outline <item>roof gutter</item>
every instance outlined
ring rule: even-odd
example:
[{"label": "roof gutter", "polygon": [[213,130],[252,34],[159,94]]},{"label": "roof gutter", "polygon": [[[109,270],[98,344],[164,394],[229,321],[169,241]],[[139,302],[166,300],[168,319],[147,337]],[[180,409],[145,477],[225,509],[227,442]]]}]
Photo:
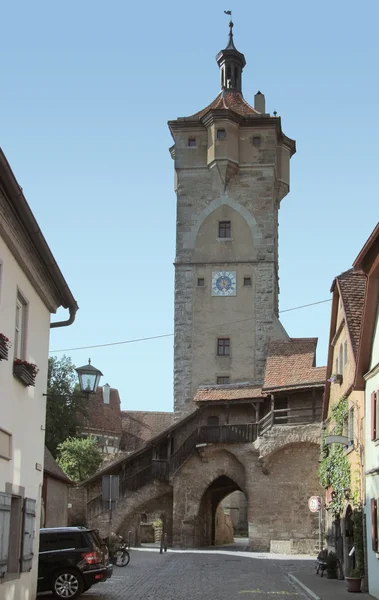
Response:
[{"label": "roof gutter", "polygon": [[68,308],[70,316],[67,320],[51,323],[50,328],[69,326],[74,322],[78,306],[49,247],[20,187],[4,154],[0,148],[0,180],[9,197],[13,209],[24,228],[42,262],[47,270],[52,282],[58,293],[60,304],[63,308]]}]

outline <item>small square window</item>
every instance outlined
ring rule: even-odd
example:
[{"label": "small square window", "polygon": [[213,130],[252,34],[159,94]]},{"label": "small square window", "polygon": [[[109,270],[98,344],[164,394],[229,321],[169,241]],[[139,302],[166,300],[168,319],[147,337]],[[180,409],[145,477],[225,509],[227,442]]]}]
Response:
[{"label": "small square window", "polygon": [[252,285],[252,281],[251,277],[244,277],[243,284],[245,286],[250,286]]},{"label": "small square window", "polygon": [[221,238],[231,238],[231,222],[229,221],[220,221],[219,224],[219,228],[218,237]]},{"label": "small square window", "polygon": [[189,138],[188,139],[188,146],[191,147],[196,147],[196,138],[191,137]]},{"label": "small square window", "polygon": [[205,279],[203,278],[199,278],[198,277],[197,282],[198,287],[204,287],[205,283]]},{"label": "small square window", "polygon": [[217,355],[220,356],[230,356],[230,338],[218,338],[217,343]]},{"label": "small square window", "polygon": [[261,143],[261,137],[259,136],[253,136],[252,141],[253,145],[256,147],[260,147]]},{"label": "small square window", "polygon": [[225,384],[229,384],[230,380],[230,377],[228,376],[218,376],[217,379],[217,384],[220,385]]},{"label": "small square window", "polygon": [[224,140],[226,137],[226,133],[225,129],[218,129],[217,132],[217,139],[220,140]]}]

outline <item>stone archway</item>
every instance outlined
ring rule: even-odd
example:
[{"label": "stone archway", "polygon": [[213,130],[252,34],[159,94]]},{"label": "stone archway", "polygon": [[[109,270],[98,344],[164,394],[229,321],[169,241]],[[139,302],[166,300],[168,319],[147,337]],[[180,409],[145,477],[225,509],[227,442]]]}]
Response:
[{"label": "stone archway", "polygon": [[207,545],[211,545],[214,539],[214,521],[216,508],[224,498],[233,492],[239,490],[246,493],[245,467],[234,454],[225,448],[216,448],[212,445],[201,449],[187,460],[174,478],[174,545],[185,547],[201,547]]},{"label": "stone archway", "polygon": [[201,547],[215,545],[217,536],[216,525],[216,512],[222,500],[234,492],[238,491],[242,491],[238,484],[229,477],[225,475],[221,475],[212,482],[205,491],[200,503],[197,523],[196,540],[195,545]]}]

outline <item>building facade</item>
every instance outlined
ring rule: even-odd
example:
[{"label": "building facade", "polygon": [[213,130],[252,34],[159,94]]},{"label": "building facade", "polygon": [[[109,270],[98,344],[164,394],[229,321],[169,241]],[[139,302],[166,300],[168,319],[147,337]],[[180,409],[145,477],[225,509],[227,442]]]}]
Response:
[{"label": "building facade", "polygon": [[[334,279],[331,290],[333,294],[329,342],[327,374],[324,403],[325,440],[320,473],[325,468],[326,476],[321,476],[326,492],[326,536],[328,548],[336,552],[346,576],[355,566],[355,556],[351,551],[354,546],[353,525],[353,511],[362,505],[364,494],[363,466],[364,462],[363,444],[364,392],[355,385],[356,373],[366,288],[366,276],[362,273],[350,269]],[[346,474],[344,484],[334,479],[334,475],[338,470]],[[334,465],[329,469],[328,464]]]},{"label": "building facade", "polygon": [[374,230],[354,263],[354,268],[365,274],[367,278],[367,285],[363,317],[362,332],[358,356],[358,365],[355,385],[364,391],[365,398],[364,405],[364,474],[366,538],[367,542],[366,551],[367,576],[368,590],[372,597],[379,598],[379,442],[379,223]]},{"label": "building facade", "polygon": [[[35,597],[37,583],[39,532],[42,501],[43,468],[44,460],[45,396],[47,379],[50,326],[67,326],[74,321],[77,305],[58,267],[5,157],[0,150],[0,404],[0,595],[3,600],[27,600]],[[70,309],[70,318],[65,322],[50,324],[50,316],[61,306]]]},{"label": "building facade", "polygon": [[228,44],[216,57],[220,69],[221,91],[214,101],[202,110],[191,116],[170,121],[168,125],[175,142],[170,151],[175,164],[175,189],[177,197],[177,216],[175,278],[174,404],[177,417],[193,409],[193,398],[199,385],[244,382],[262,384],[269,338],[286,339],[286,334],[278,319],[278,212],[281,200],[289,191],[289,165],[291,156],[295,153],[295,142],[283,134],[280,117],[266,113],[264,95],[256,93],[254,108],[247,103],[242,94],[242,73],[246,59],[235,47],[233,39],[233,23],[231,23]]}]

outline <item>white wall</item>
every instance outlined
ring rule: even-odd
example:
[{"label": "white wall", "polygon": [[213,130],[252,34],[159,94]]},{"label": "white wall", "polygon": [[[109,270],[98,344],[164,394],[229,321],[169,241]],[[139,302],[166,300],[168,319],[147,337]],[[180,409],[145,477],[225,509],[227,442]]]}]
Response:
[{"label": "white wall", "polygon": [[[367,539],[367,553],[369,593],[376,598],[379,598],[379,555],[372,550],[371,537],[371,522],[370,499],[376,497],[379,503],[379,473],[378,475],[366,476],[366,517]],[[379,390],[379,372],[366,381],[365,398],[365,413],[366,417],[365,426],[365,472],[378,467],[379,463],[379,443],[371,441],[371,396],[372,392]],[[379,362],[379,307],[378,309],[373,342],[373,347],[371,359],[370,370],[374,369]]]},{"label": "white wall", "polygon": [[28,302],[28,317],[26,351],[25,359],[39,366],[35,387],[26,387],[13,376],[13,361],[14,347],[10,348],[8,361],[0,360],[0,427],[12,433],[12,460],[0,459],[0,491],[5,492],[6,483],[11,483],[16,494],[19,485],[25,489],[25,497],[37,500],[33,566],[30,572],[20,574],[20,578],[0,584],[0,600],[35,600],[38,560],[38,537],[41,508],[41,494],[43,471],[36,470],[36,463],[43,465],[44,455],[44,434],[46,402],[43,394],[46,390],[48,360],[50,313],[21,269],[2,239],[0,237],[0,261],[2,262],[0,288],[0,331],[13,341],[15,336],[15,311],[18,288]]}]

